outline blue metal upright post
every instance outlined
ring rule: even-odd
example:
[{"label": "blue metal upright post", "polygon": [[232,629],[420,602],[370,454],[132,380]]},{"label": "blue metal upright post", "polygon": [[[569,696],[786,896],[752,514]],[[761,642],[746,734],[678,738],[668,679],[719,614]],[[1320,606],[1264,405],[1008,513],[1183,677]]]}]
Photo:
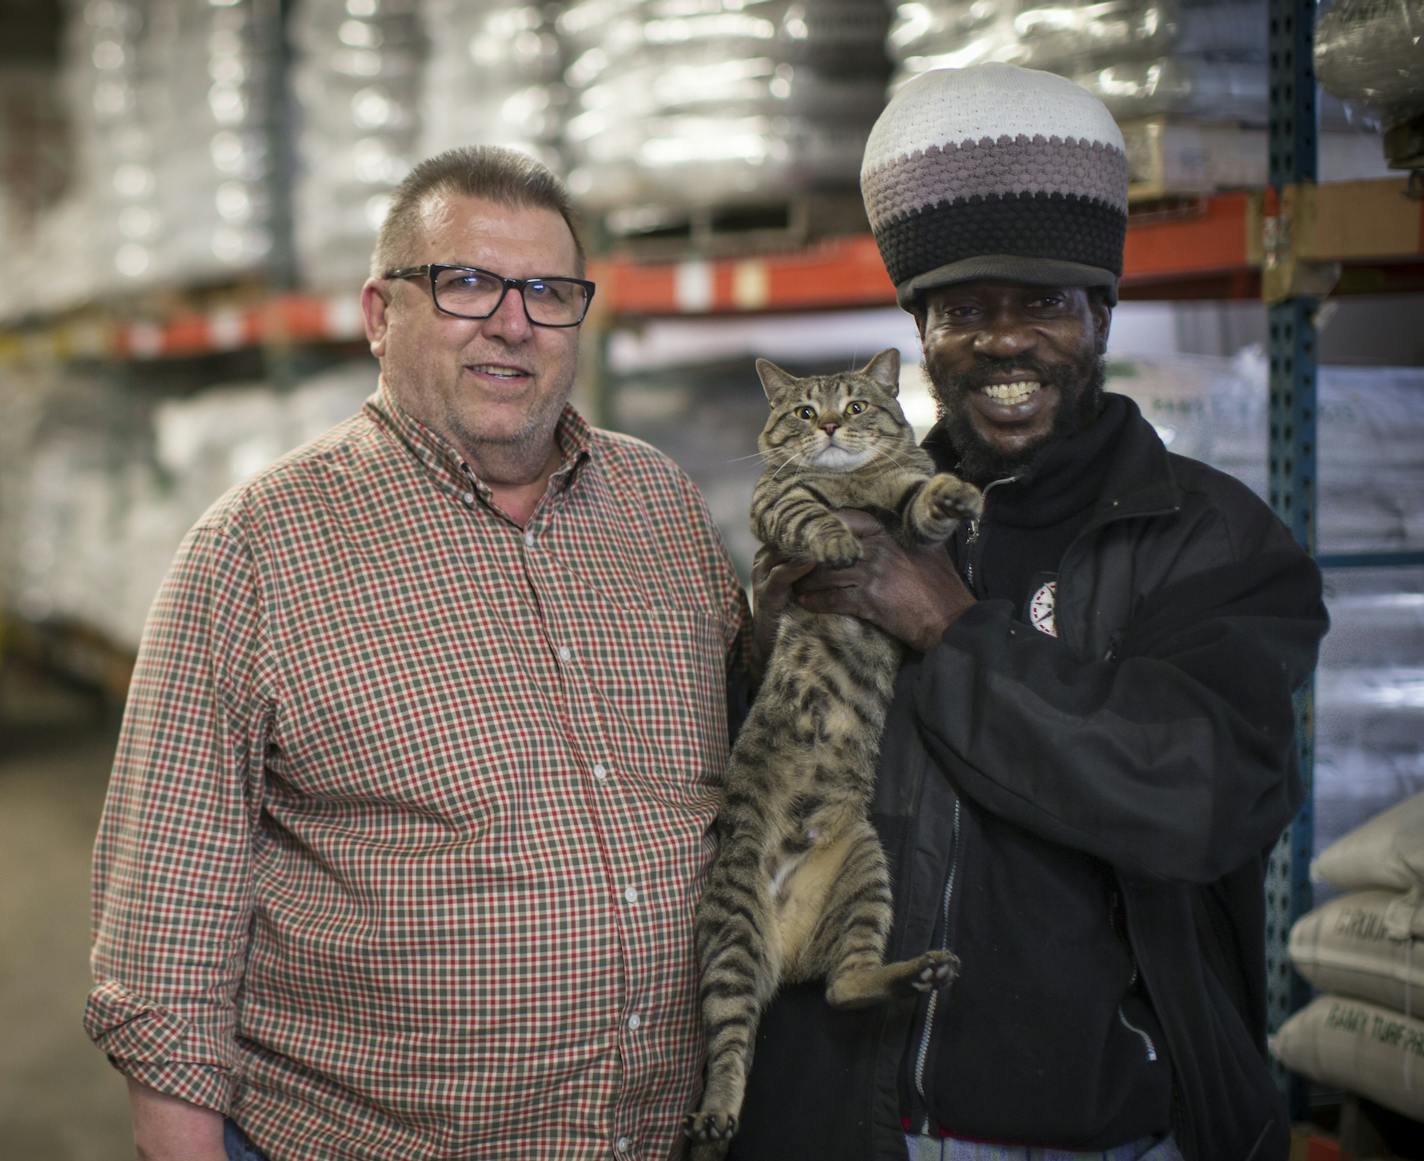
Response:
[{"label": "blue metal upright post", "polygon": [[[1309,552],[1316,551],[1316,398],[1315,298],[1292,296],[1269,306],[1269,484],[1271,505]],[[1317,174],[1316,91],[1312,59],[1315,0],[1269,0],[1269,182],[1283,211],[1288,207],[1287,186],[1315,182]],[[1297,700],[1298,735],[1306,793],[1304,806],[1272,854],[1268,879],[1267,931],[1269,1024],[1273,1031],[1308,999],[1308,987],[1292,969],[1287,952],[1290,925],[1312,906],[1309,867],[1314,845],[1313,727],[1314,683]],[[1294,1119],[1303,1119],[1307,1104],[1306,1086],[1281,1068],[1277,1074]],[[1282,212],[1277,229],[1288,232],[1276,244],[1289,252],[1292,223],[1287,212]]]}]

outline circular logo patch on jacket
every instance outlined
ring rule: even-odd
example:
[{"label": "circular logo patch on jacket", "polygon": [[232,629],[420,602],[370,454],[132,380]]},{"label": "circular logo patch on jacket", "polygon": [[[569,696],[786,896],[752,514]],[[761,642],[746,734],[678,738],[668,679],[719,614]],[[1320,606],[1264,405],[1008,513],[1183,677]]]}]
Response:
[{"label": "circular logo patch on jacket", "polygon": [[1056,618],[1056,579],[1043,583],[1030,598],[1028,611],[1030,623],[1040,631],[1050,636],[1057,637]]}]

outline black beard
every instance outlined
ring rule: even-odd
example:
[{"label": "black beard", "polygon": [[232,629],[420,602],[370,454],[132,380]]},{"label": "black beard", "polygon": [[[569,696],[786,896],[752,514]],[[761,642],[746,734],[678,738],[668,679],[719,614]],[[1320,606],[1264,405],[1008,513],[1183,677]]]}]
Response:
[{"label": "black beard", "polygon": [[[956,377],[945,373],[933,357],[927,358],[924,365],[941,424],[959,458],[956,473],[978,486],[1021,473],[1044,447],[1090,427],[1102,410],[1106,374],[1104,357],[1095,353],[1073,362],[1049,368],[1033,361],[980,359],[970,374]],[[1045,385],[1057,387],[1061,401],[1051,431],[1039,441],[1013,452],[1003,452],[982,438],[975,429],[969,417],[968,396],[992,382],[1014,374],[1028,375]]]}]

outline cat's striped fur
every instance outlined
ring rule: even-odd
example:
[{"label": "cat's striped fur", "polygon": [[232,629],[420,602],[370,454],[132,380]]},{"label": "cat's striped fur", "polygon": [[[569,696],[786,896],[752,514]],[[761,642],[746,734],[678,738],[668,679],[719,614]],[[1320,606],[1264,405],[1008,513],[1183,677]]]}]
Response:
[{"label": "cat's striped fur", "polygon": [[[720,849],[698,911],[696,935],[707,1051],[706,1085],[701,1107],[684,1122],[697,1158],[720,1157],[736,1129],[759,1016],[781,982],[825,978],[827,1001],[836,1007],[859,1007],[947,985],[958,962],[949,951],[928,951],[902,963],[882,963],[893,910],[886,860],[868,816],[881,730],[902,656],[900,644],[867,622],[847,616],[811,614],[793,604],[782,618],[762,686],[732,752],[718,825]],[[843,568],[861,557],[860,541],[833,510],[852,507],[870,510],[907,546],[943,542],[962,518],[980,512],[979,490],[949,474],[937,474],[897,404],[899,353],[893,349],[879,353],[861,371],[797,378],[764,359],[756,364],[772,410],[758,444],[767,465],[752,497],[752,526],[759,539],[786,556]]]}]

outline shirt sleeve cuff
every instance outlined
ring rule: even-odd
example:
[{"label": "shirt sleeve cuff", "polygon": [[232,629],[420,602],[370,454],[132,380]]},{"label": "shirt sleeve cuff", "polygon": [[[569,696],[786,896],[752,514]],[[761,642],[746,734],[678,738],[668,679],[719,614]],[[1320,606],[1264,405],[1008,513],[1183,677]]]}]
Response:
[{"label": "shirt sleeve cuff", "polygon": [[112,979],[98,984],[89,993],[84,1016],[85,1030],[95,1045],[105,1052],[112,1064],[124,1074],[154,1089],[201,1106],[227,1113],[235,1081],[233,1070],[218,1061],[205,1058],[212,1054],[193,1051],[194,1029],[190,1021],[147,1000]]}]

